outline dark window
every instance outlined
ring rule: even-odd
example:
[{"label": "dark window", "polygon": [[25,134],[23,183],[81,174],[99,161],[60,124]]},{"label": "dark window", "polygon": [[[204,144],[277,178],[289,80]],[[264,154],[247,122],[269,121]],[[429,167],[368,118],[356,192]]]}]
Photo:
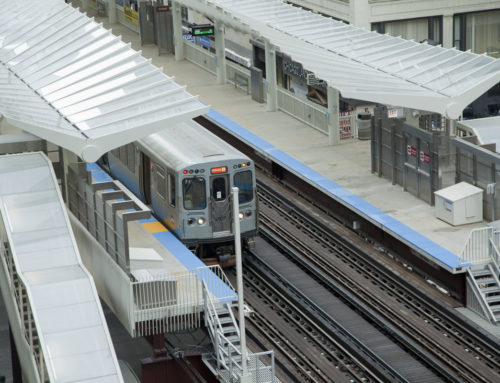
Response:
[{"label": "dark window", "polygon": [[224,177],[217,177],[219,178],[214,178],[212,181],[212,198],[216,201],[220,201],[225,200],[227,195],[226,186],[226,181]]},{"label": "dark window", "polygon": [[234,186],[239,187],[239,203],[245,203],[250,202],[253,198],[253,190],[252,173],[249,169],[235,174],[234,177]]},{"label": "dark window", "polygon": [[194,177],[192,178],[187,178],[183,180],[183,190],[184,208],[188,210],[197,210],[206,208],[206,191],[205,180],[200,177]]},{"label": "dark window", "polygon": [[175,207],[176,197],[176,191],[175,178],[173,174],[168,174],[169,192],[169,204],[174,207]]}]

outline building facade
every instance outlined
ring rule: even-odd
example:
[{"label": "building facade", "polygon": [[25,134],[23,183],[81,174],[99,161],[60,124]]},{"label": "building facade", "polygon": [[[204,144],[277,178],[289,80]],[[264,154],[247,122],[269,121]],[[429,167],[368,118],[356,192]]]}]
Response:
[{"label": "building facade", "polygon": [[440,44],[448,48],[455,47],[462,50],[470,50],[478,54],[486,53],[494,57],[500,58],[500,1],[496,0],[287,0],[288,2],[344,21],[366,29],[414,40],[420,42],[426,40]]}]

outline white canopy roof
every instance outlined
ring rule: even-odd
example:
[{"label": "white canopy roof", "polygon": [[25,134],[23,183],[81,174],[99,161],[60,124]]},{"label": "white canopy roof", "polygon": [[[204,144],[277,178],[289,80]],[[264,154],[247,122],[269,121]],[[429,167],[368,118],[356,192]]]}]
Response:
[{"label": "white canopy roof", "polygon": [[61,0],[0,0],[4,10],[0,17],[0,111],[9,123],[70,150],[89,162],[94,161],[106,151],[160,130],[168,124],[185,120],[207,112],[208,108],[151,63],[109,31]]},{"label": "white canopy roof", "polygon": [[339,90],[344,97],[435,112],[452,119],[458,118],[465,107],[500,80],[500,60],[488,56],[423,44],[364,30],[284,3],[280,0],[179,0],[179,2],[210,17],[218,19],[233,27],[267,39],[320,78],[327,81],[329,85]]}]

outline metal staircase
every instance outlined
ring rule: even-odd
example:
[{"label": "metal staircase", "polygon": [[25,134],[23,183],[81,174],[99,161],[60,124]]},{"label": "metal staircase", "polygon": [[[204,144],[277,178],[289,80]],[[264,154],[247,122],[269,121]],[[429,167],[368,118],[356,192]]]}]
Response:
[{"label": "metal staircase", "polygon": [[496,273],[493,262],[482,265],[473,265],[468,269],[469,281],[473,286],[476,297],[480,299],[481,311],[487,314],[489,320],[494,323],[498,323],[500,320],[500,282],[498,276],[498,270]]},{"label": "metal staircase", "polygon": [[469,263],[467,270],[468,275],[467,282],[467,307],[482,316],[486,319],[495,324],[500,323],[500,253],[499,249],[500,241],[500,231],[492,227],[487,227],[480,229],[475,229],[471,232],[461,257],[465,261]]},{"label": "metal staircase", "polygon": [[[249,382],[266,383],[277,383],[278,381],[274,374],[274,353],[270,351],[258,353],[248,353],[247,361],[248,369],[245,376],[242,365],[242,356],[240,344],[240,333],[238,325],[232,311],[232,304],[229,302],[223,303],[218,301],[212,297],[204,281],[203,288],[205,320],[205,326],[206,326],[214,347],[213,353],[205,355],[203,359],[206,364],[222,382],[229,383]],[[262,361],[267,359],[271,361],[270,366],[265,365]]]}]

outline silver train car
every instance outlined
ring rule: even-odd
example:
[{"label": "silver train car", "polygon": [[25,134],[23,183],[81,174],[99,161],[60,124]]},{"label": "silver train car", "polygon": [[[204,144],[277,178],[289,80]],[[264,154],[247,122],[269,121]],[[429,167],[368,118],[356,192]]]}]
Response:
[{"label": "silver train car", "polygon": [[[109,152],[105,161],[111,174],[118,179],[137,195],[144,202],[150,205],[156,217],[188,247],[208,264],[217,263],[224,267],[234,265],[234,241],[232,222],[235,216],[239,217],[242,241],[249,242],[257,233],[257,199],[255,187],[255,170],[253,161],[194,121],[190,121],[169,127],[162,131]],[[239,188],[239,212],[233,212],[231,189],[234,185]]]}]

